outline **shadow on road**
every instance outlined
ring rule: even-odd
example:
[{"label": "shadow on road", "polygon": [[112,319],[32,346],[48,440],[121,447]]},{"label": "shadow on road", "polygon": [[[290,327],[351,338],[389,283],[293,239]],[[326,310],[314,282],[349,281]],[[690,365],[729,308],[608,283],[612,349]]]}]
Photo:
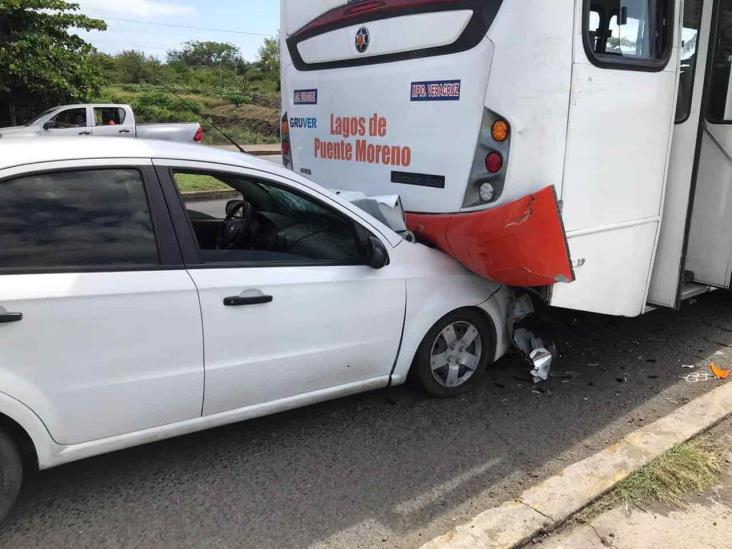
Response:
[{"label": "shadow on road", "polygon": [[716,386],[715,381],[690,384],[680,378],[689,372],[681,364],[696,364],[699,370],[712,358],[723,366],[732,364],[732,295],[720,293],[703,297],[680,312],[658,311],[637,319],[621,319],[557,310],[551,312],[562,357],[545,393],[536,394],[527,374],[528,368],[516,354],[504,358],[484,377],[480,389],[453,401],[429,400],[411,385],[366,394],[96,458],[29,476],[16,509],[0,530],[0,544],[7,547],[56,546],[302,547],[316,544],[335,547],[416,546],[483,509],[515,496],[531,485]]}]

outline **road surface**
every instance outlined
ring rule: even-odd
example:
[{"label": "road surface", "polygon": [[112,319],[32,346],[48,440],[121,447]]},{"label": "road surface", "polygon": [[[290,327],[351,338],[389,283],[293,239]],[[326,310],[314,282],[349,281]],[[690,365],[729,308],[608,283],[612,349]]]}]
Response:
[{"label": "road surface", "polygon": [[452,401],[429,399],[412,385],[383,390],[95,458],[29,476],[14,510],[0,530],[1,547],[240,547],[245,548],[360,547],[416,547],[485,509],[499,504],[578,459],[582,459],[716,386],[716,380],[690,384],[680,377],[691,372],[680,366],[695,363],[699,372],[711,358],[725,366],[732,366],[732,295],[720,292],[700,298],[681,312],[657,311],[638,319],[622,319],[555,310],[550,327],[563,354],[544,393],[535,390],[528,377],[528,367],[516,354],[505,357],[486,374],[477,390]]}]

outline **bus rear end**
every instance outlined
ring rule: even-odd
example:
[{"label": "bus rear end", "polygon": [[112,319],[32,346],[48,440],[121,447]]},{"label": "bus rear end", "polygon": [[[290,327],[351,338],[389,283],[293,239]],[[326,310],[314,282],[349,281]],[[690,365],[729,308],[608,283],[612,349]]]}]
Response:
[{"label": "bus rear end", "polygon": [[409,228],[463,263],[466,267],[493,280],[517,286],[543,286],[574,280],[554,188],[539,179],[512,188],[507,184],[513,140],[513,119],[486,102],[496,45],[486,37],[502,10],[503,0],[330,0],[312,2],[282,0],[283,142],[285,161],[293,170],[329,188],[359,191],[371,195],[399,194],[408,213]]}]

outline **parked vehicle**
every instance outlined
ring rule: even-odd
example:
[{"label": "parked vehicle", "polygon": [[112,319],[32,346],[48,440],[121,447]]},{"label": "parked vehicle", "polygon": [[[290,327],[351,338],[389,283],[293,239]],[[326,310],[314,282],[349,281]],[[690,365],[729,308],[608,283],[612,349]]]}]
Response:
[{"label": "parked vehicle", "polygon": [[[488,365],[505,353],[509,344],[506,324],[512,297],[508,289],[479,278],[442,253],[408,241],[349,202],[272,162],[211,148],[147,141],[72,138],[34,142],[4,139],[0,143],[0,473],[0,515],[6,515],[16,497],[23,473],[22,451],[28,451],[28,462],[43,469],[94,455],[404,382],[410,372],[432,396],[453,396],[474,385]],[[214,204],[184,201],[180,192],[192,183],[205,181],[237,192],[235,199]]]},{"label": "parked vehicle", "polygon": [[555,306],[632,317],[658,306],[678,308],[683,298],[732,285],[732,191],[732,89],[730,85],[732,0],[527,0],[519,2],[496,0],[404,0],[307,2],[282,0],[283,138],[287,164],[318,183],[373,194],[400,194],[408,214],[408,225],[423,240],[443,249],[480,275],[518,287],[538,287],[546,301]]},{"label": "parked vehicle", "polygon": [[199,123],[136,124],[133,110],[129,105],[115,104],[90,104],[88,105],[69,105],[50,109],[32,119],[23,126],[4,128],[0,128],[0,138],[43,137],[96,136],[152,139],[185,143],[202,143],[203,131]]}]

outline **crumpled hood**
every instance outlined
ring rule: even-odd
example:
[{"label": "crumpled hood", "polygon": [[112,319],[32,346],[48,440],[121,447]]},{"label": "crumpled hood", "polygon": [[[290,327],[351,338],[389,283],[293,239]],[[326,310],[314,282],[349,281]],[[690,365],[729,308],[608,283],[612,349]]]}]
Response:
[{"label": "crumpled hood", "polygon": [[39,135],[39,131],[33,127],[21,126],[12,127],[0,128],[0,137],[7,138],[14,137],[36,137]]}]

